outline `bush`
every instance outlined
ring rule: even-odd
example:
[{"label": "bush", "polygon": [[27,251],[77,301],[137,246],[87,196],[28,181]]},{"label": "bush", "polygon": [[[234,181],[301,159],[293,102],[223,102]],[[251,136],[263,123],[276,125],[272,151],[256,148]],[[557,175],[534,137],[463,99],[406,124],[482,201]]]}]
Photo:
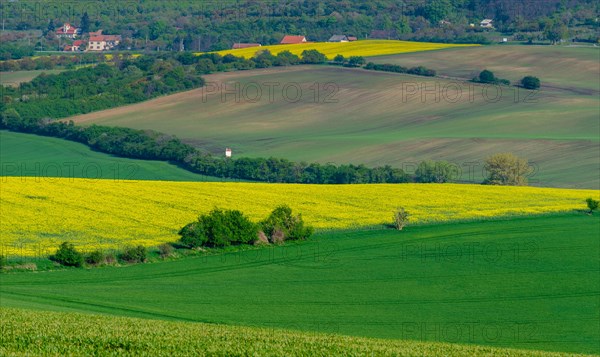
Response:
[{"label": "bush", "polygon": [[173,249],[174,250],[172,245],[167,243],[166,243],[159,245],[159,255],[163,258],[169,257],[173,253]]},{"label": "bush", "polygon": [[539,78],[532,76],[527,76],[523,78],[522,77],[521,84],[524,88],[534,90],[539,88],[541,84]]},{"label": "bush", "polygon": [[54,255],[50,257],[51,260],[56,262],[62,265],[67,266],[81,267],[83,265],[84,259],[83,255],[75,249],[74,245],[67,242],[63,242],[59,247],[57,251]]},{"label": "bush", "polygon": [[86,264],[95,265],[101,264],[104,260],[104,255],[100,250],[96,250],[86,254],[85,259]]},{"label": "bush", "polygon": [[589,214],[593,214],[593,211],[598,209],[599,205],[600,202],[591,198],[587,198],[586,200],[587,206],[589,210]]},{"label": "bush", "polygon": [[486,159],[484,169],[488,172],[488,176],[483,183],[493,185],[514,185],[518,186],[527,185],[527,174],[531,171],[527,160],[518,157],[510,153],[502,153],[500,154],[496,154]]},{"label": "bush", "polygon": [[458,168],[450,163],[443,161],[436,162],[432,161],[422,161],[419,165],[415,173],[415,181],[421,183],[444,183],[453,180],[458,174]]},{"label": "bush", "polygon": [[281,205],[273,210],[269,217],[260,223],[262,229],[272,243],[277,243],[286,240],[304,240],[311,236],[313,232],[313,228],[305,225],[303,220],[300,214],[294,216],[290,207],[286,205]]},{"label": "bush", "polygon": [[201,246],[222,247],[232,245],[253,243],[256,240],[258,232],[258,227],[239,211],[235,210],[221,210],[216,208],[208,214],[200,216],[197,222],[190,223],[181,229],[179,233],[181,236],[180,242],[193,248]]},{"label": "bush", "polygon": [[398,207],[394,213],[394,224],[393,222],[394,227],[398,230],[402,230],[408,223],[409,219],[409,213],[402,207]]},{"label": "bush", "polygon": [[346,61],[345,57],[343,55],[339,54],[334,57],[333,62],[340,65],[345,63]]},{"label": "bush", "polygon": [[5,256],[4,255],[0,255],[0,269],[4,268],[7,264],[7,260]]},{"label": "bush", "polygon": [[327,60],[326,56],[322,53],[314,49],[310,49],[312,50],[304,50],[302,53],[302,63],[305,64],[321,64],[326,62]]},{"label": "bush", "polygon": [[366,62],[363,56],[352,56],[348,59],[347,66],[350,67],[359,67],[365,64]]},{"label": "bush", "polygon": [[143,246],[139,245],[135,247],[126,247],[123,252],[119,255],[119,259],[125,262],[130,263],[142,263],[146,261],[147,255],[147,249]]},{"label": "bush", "polygon": [[483,70],[479,75],[479,82],[484,83],[496,83],[496,78],[493,72],[488,70]]}]

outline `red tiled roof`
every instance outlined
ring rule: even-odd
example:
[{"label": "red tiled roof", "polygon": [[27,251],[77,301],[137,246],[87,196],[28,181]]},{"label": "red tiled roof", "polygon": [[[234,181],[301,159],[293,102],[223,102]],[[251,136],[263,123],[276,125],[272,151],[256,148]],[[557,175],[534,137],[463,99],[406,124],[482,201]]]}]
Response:
[{"label": "red tiled roof", "polygon": [[119,41],[121,40],[121,36],[119,35],[99,35],[101,36],[96,36],[90,37],[89,41],[97,42],[108,41]]},{"label": "red tiled roof", "polygon": [[[55,31],[59,34],[76,34],[77,32],[77,27],[73,26],[68,23],[66,23],[62,26],[60,27]],[[70,27],[65,31],[64,29],[65,27]]]},{"label": "red tiled roof", "polygon": [[81,40],[77,40],[73,42],[73,46],[81,46],[83,43],[83,41]]},{"label": "red tiled roof", "polygon": [[306,42],[306,37],[304,36],[294,36],[286,35],[282,40],[280,43],[283,44],[295,44],[302,43]]}]

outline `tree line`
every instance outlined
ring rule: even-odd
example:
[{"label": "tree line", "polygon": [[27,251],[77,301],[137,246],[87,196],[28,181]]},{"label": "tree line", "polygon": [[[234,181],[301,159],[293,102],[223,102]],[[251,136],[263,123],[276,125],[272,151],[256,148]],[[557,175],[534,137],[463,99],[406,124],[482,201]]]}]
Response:
[{"label": "tree line", "polygon": [[[30,44],[37,49],[59,44],[53,31],[67,20],[87,32],[102,29],[107,33],[123,35],[121,49],[170,50],[207,51],[227,49],[235,42],[258,42],[265,45],[278,43],[285,34],[306,35],[312,41],[326,41],[332,34],[347,34],[364,38],[371,37],[372,30],[381,31],[385,38],[442,42],[483,43],[487,41],[477,23],[484,18],[491,18],[498,30],[511,33],[520,32],[532,34],[539,32],[552,42],[564,35],[563,28],[569,28],[585,37],[591,37],[597,41],[596,22],[598,5],[589,0],[572,0],[568,2],[552,0],[524,3],[517,0],[440,0],[399,2],[395,0],[383,0],[367,3],[338,0],[316,1],[258,1],[246,0],[213,2],[190,0],[173,1],[151,0],[140,2],[126,2],[115,0],[79,4],[57,3],[46,11],[43,16],[31,16],[39,11],[35,2],[9,1],[2,4],[5,21],[4,25],[7,30],[36,30],[45,32],[43,36]],[[69,21],[63,14],[71,14]]]}]

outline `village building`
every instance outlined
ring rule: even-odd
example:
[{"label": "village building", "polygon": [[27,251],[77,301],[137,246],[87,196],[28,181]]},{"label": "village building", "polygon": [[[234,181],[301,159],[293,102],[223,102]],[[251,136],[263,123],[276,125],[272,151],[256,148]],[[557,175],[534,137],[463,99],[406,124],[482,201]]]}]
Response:
[{"label": "village building", "polygon": [[73,39],[77,37],[81,32],[82,31],[78,28],[68,23],[64,23],[61,27],[56,30],[56,33],[57,37],[69,38]]},{"label": "village building", "polygon": [[121,35],[100,35],[98,36],[92,36],[90,37],[87,50],[90,51],[100,51],[111,50],[117,46],[121,41]]},{"label": "village building", "polygon": [[349,40],[347,36],[345,35],[334,35],[327,41],[330,42],[349,42]]},{"label": "village building", "polygon": [[491,19],[485,19],[480,22],[480,27],[485,28],[493,28],[492,22],[494,21]]},{"label": "village building", "polygon": [[295,44],[306,43],[308,42],[305,36],[296,36],[287,35],[286,34],[280,43],[281,44]]},{"label": "village building", "polygon": [[357,41],[358,40],[357,37],[353,36],[348,36],[347,39],[348,37],[348,41],[353,42],[353,41]]},{"label": "village building", "polygon": [[70,52],[76,52],[81,51],[83,50],[84,42],[83,40],[75,40],[72,45],[66,45],[63,47],[63,51]]}]

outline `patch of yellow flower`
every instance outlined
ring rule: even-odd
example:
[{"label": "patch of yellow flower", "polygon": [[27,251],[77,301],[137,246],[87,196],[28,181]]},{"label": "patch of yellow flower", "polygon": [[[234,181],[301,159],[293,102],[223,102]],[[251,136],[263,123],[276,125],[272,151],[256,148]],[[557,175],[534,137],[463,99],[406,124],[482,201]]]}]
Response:
[{"label": "patch of yellow flower", "polygon": [[340,54],[346,57],[355,56],[369,57],[374,56],[399,54],[403,53],[436,50],[457,47],[477,46],[479,45],[459,44],[451,44],[420,42],[389,40],[362,40],[358,41],[337,43],[323,42],[283,45],[275,45],[218,51],[217,53],[221,55],[232,54],[239,57],[252,58],[258,51],[268,50],[275,55],[283,51],[287,50],[296,55],[300,56],[304,50],[315,49],[326,55],[329,60],[333,59],[336,55]]},{"label": "patch of yellow flower", "polygon": [[53,252],[61,241],[70,241],[82,249],[115,248],[128,244],[156,245],[178,239],[177,233],[180,228],[216,206],[223,208],[240,210],[256,221],[265,217],[277,205],[288,204],[297,212],[302,213],[307,223],[318,229],[340,229],[391,223],[393,210],[401,205],[410,212],[411,222],[416,223],[557,212],[585,208],[586,197],[598,197],[600,191],[523,187],[508,187],[450,184],[313,185],[285,184],[91,180],[63,178],[1,177],[0,230],[3,253],[11,255],[43,255]]}]

